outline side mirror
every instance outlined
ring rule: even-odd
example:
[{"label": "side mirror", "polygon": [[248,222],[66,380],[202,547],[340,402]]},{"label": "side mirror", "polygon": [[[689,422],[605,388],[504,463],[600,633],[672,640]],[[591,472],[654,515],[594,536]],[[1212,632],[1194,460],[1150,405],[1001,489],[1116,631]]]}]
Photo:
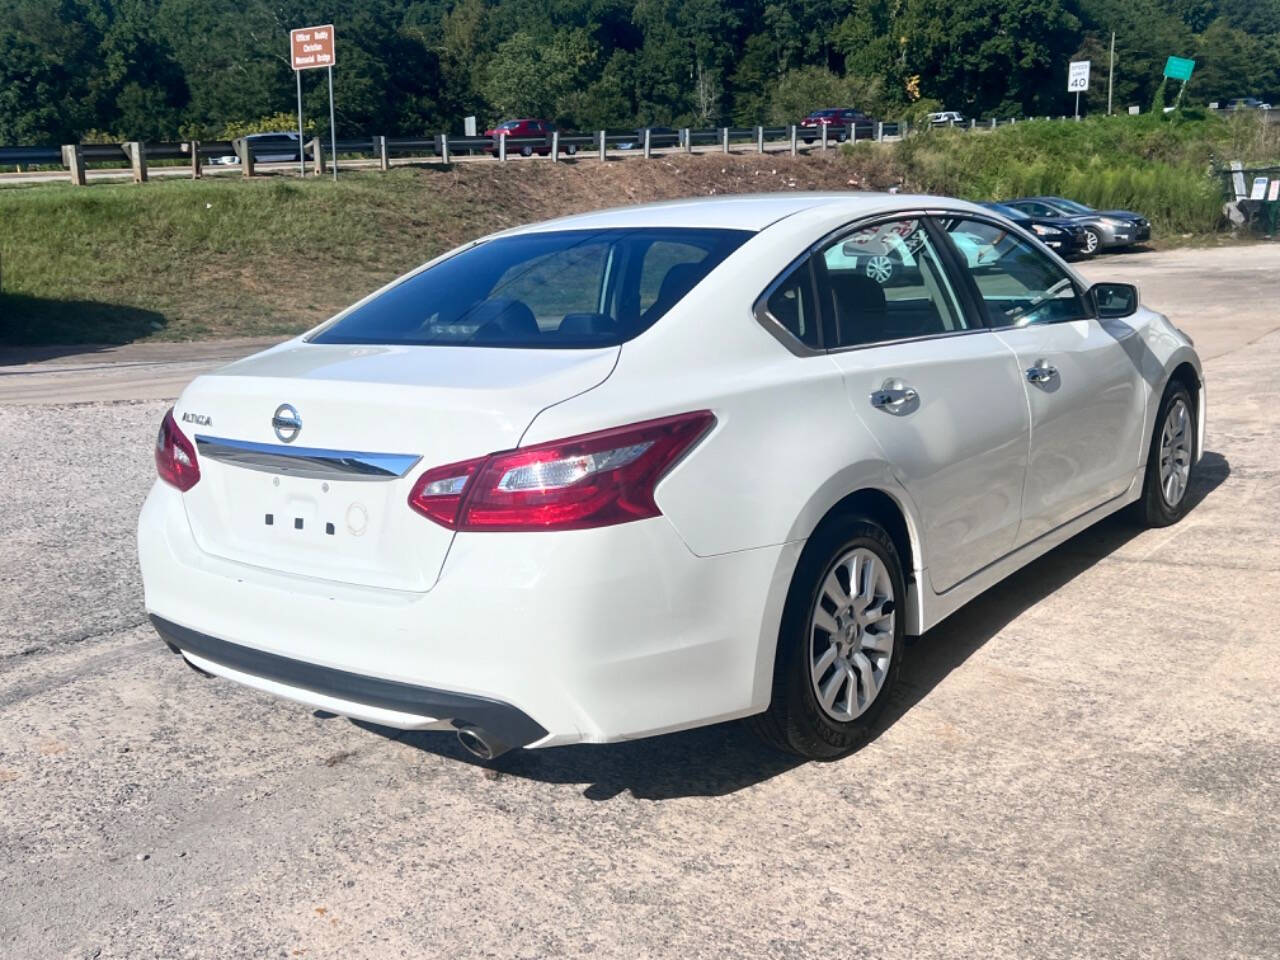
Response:
[{"label": "side mirror", "polygon": [[1133,315],[1139,307],[1139,293],[1136,285],[1121,283],[1098,283],[1090,288],[1089,293],[1100,319],[1120,319]]}]

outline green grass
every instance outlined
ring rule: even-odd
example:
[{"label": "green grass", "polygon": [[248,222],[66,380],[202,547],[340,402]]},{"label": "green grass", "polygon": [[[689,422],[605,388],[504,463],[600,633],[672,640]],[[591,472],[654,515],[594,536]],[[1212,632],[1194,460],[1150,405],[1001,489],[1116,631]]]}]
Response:
[{"label": "green grass", "polygon": [[907,189],[983,201],[1039,194],[1064,195],[1096,207],[1134,209],[1151,217],[1156,236],[1211,234],[1221,226],[1222,182],[1209,173],[1211,165],[1232,159],[1273,163],[1280,159],[1280,126],[1260,123],[1260,118],[1245,116],[1224,119],[1199,112],[1171,121],[1157,116],[1096,118],[1080,121],[1032,121],[979,133],[940,129],[891,145],[864,144],[851,149],[851,162],[891,164]]},{"label": "green grass", "polygon": [[448,206],[425,185],[419,171],[400,171],[389,174],[354,173],[338,182],[265,179],[245,183],[233,178],[157,181],[144,185],[99,184],[83,190],[56,185],[0,190],[0,343],[123,342],[142,336],[164,339],[289,333],[313,323],[416,264],[488,226],[474,205]]},{"label": "green grass", "polygon": [[0,189],[0,344],[118,343],[141,339],[193,339],[294,333],[313,325],[413,266],[467,239],[501,228],[572,212],[631,202],[763,189],[848,189],[851,183],[916,190],[983,200],[1038,193],[1065,194],[1099,207],[1136,209],[1152,217],[1157,244],[1204,240],[1220,228],[1223,183],[1209,175],[1210,161],[1280,162],[1280,125],[1265,127],[1249,116],[1225,120],[1201,115],[1171,123],[1156,117],[1099,118],[1081,122],[1036,121],[979,134],[938,129],[896,144],[858,144],[834,163],[819,159],[713,155],[618,163],[487,163],[344,173],[337,185],[326,179],[211,177],[201,181],[157,178],[146,184],[48,185]]}]

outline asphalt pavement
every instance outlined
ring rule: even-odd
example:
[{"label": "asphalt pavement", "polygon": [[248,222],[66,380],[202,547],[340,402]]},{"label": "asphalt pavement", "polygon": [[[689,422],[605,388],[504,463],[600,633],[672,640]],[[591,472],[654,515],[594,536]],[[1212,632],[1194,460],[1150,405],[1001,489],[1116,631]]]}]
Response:
[{"label": "asphalt pavement", "polygon": [[444,733],[404,733],[362,726],[195,674],[165,650],[145,621],[134,549],[136,515],[153,476],[153,433],[179,379],[257,345],[137,345],[113,353],[7,356],[0,379],[0,751],[0,956],[16,958],[461,957],[816,957],[881,958],[1276,957],[1280,934],[1280,573],[1280,321],[1274,307],[1280,245],[1109,257],[1086,266],[1090,277],[1141,281],[1145,298],[1194,336],[1207,357],[1209,429],[1189,516],[1176,527],[1148,532],[1108,519],[1019,572],[915,643],[880,736],[838,763],[807,763],[767,750],[737,723],[619,745],[512,752],[486,770]]}]

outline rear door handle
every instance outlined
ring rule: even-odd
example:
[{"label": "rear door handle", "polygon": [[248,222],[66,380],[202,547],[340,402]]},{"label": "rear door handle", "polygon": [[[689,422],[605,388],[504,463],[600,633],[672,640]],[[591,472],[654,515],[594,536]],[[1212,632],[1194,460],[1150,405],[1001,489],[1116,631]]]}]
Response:
[{"label": "rear door handle", "polygon": [[1048,383],[1058,376],[1058,372],[1056,368],[1042,359],[1033,366],[1026,370],[1026,377],[1029,382],[1034,383]]},{"label": "rear door handle", "polygon": [[878,409],[896,412],[919,400],[919,395],[915,388],[905,385],[900,381],[887,381],[880,389],[871,393],[869,399],[872,406]]}]

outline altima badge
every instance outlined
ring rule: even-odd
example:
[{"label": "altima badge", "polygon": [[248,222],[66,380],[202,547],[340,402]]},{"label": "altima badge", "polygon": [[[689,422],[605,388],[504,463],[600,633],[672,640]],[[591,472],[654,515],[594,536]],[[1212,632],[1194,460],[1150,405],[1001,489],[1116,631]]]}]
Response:
[{"label": "altima badge", "polygon": [[276,410],[272,419],[272,425],[277,436],[283,443],[290,443],[296,438],[302,427],[302,422],[296,410],[289,404],[285,403],[280,405]]}]

